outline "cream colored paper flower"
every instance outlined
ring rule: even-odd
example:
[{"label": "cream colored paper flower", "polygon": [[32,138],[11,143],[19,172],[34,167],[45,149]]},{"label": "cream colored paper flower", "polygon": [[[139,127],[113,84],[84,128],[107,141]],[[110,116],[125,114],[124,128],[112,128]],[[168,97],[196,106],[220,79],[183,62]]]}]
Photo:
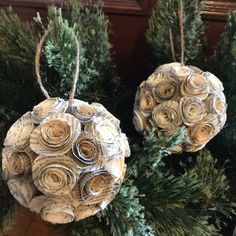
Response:
[{"label": "cream colored paper flower", "polygon": [[225,113],[227,107],[226,102],[226,100],[224,95],[221,91],[220,93],[214,93],[209,96],[206,101],[206,105],[209,111],[209,112],[214,113],[219,115]]},{"label": "cream colored paper flower", "polygon": [[114,194],[112,190],[113,189],[114,179],[113,175],[106,171],[99,171],[95,172],[90,172],[86,173],[81,176],[79,184],[80,194],[81,198],[84,203],[84,205],[93,205],[103,201],[110,198],[110,197],[114,196]]},{"label": "cream colored paper flower", "polygon": [[104,159],[100,142],[96,141],[96,140],[93,136],[83,132],[77,139],[74,143],[72,148],[73,154],[79,167],[79,168],[86,169],[98,168],[98,167],[103,165]]},{"label": "cream colored paper flower", "polygon": [[18,202],[22,205],[26,207],[28,206],[28,204],[37,193],[38,192],[33,183],[31,176],[22,177],[18,177],[13,179],[8,180],[7,183],[9,189],[11,193]]},{"label": "cream colored paper flower", "polygon": [[182,97],[180,100],[180,106],[183,122],[185,125],[190,126],[194,125],[196,122],[202,119],[207,115],[206,110],[204,102],[200,99],[193,97]]},{"label": "cream colored paper flower", "polygon": [[181,64],[177,66],[175,66],[173,67],[172,72],[178,79],[182,80],[186,78],[190,75],[192,71],[191,68],[190,68],[187,66],[182,66]]},{"label": "cream colored paper flower", "polygon": [[46,118],[33,132],[30,139],[30,146],[32,150],[38,154],[49,156],[55,156],[62,155],[68,152],[71,148],[72,144],[77,136],[80,134],[81,128],[80,122],[73,116],[69,114],[60,114],[56,115],[53,115]]},{"label": "cream colored paper flower", "polygon": [[67,109],[68,105],[68,102],[64,101],[63,99],[57,98],[51,98],[47,99],[38,104],[39,105],[34,106],[32,113],[32,117],[33,117],[35,123],[38,124],[40,123],[47,117],[54,114],[65,113]]},{"label": "cream colored paper flower", "polygon": [[3,175],[4,179],[7,179],[17,175],[25,175],[31,172],[31,162],[33,161],[31,156],[28,154],[24,152],[18,152],[11,150],[13,149],[7,148],[5,147],[2,151],[2,159]]},{"label": "cream colored paper flower", "polygon": [[179,105],[177,102],[173,101],[166,101],[168,102],[164,102],[156,107],[153,111],[152,117],[157,126],[166,130],[168,130],[173,131],[177,129],[182,122]]},{"label": "cream colored paper flower", "polygon": [[207,115],[203,120],[199,121],[193,126],[189,128],[189,135],[191,140],[191,144],[193,144],[193,146],[200,146],[204,145],[211,139],[219,132],[219,122],[218,117],[217,115],[209,114],[211,115]]},{"label": "cream colored paper flower", "polygon": [[190,76],[182,83],[181,88],[182,97],[183,96],[187,96],[194,97],[205,100],[209,94],[209,87],[207,79],[202,75],[200,74],[194,74]]},{"label": "cream colored paper flower", "polygon": [[203,75],[207,80],[209,84],[210,90],[211,93],[218,92],[222,92],[224,90],[222,82],[214,75],[212,73],[208,72],[204,72]]},{"label": "cream colored paper flower", "polygon": [[159,82],[153,89],[153,93],[156,101],[159,103],[169,100],[174,100],[176,99],[178,95],[179,85],[179,81],[174,78],[170,75],[167,75],[166,79]]},{"label": "cream colored paper flower", "polygon": [[7,135],[4,141],[4,146],[9,147],[14,150],[19,151],[21,151],[29,145],[30,137],[31,133],[35,127],[34,124],[34,122],[31,115],[31,112],[27,112],[19,119],[13,124],[7,133]]},{"label": "cream colored paper flower", "polygon": [[42,219],[43,219],[54,224],[60,224],[69,223],[73,221],[75,216],[75,209],[66,198],[67,197],[60,196],[56,196],[52,195],[54,196],[49,197],[44,204],[40,212],[41,214]]},{"label": "cream colored paper flower", "polygon": [[72,190],[76,184],[78,172],[75,167],[75,165],[72,161],[70,157],[66,156],[47,158],[44,156],[38,156],[34,161],[32,169],[33,175],[34,184],[42,193],[47,194],[54,194],[61,195],[66,194],[72,191]]},{"label": "cream colored paper flower", "polygon": [[150,114],[156,105],[156,102],[151,91],[141,88],[139,92],[136,96],[136,103],[140,108],[140,109],[143,113],[146,116]]},{"label": "cream colored paper flower", "polygon": [[72,115],[73,114],[82,124],[86,124],[88,122],[92,121],[92,119],[96,117],[98,114],[94,108],[86,102],[76,99],[74,99],[72,105],[70,109]]}]

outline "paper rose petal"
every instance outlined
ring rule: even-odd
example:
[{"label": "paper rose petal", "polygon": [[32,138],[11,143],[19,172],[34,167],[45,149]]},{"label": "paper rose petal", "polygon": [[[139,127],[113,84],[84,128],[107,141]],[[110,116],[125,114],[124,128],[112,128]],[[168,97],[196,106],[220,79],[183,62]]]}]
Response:
[{"label": "paper rose petal", "polygon": [[69,193],[74,187],[77,179],[76,174],[76,168],[70,157],[66,156],[55,157],[47,159],[43,156],[39,156],[34,160],[32,169],[33,175],[34,184],[42,193],[47,194],[54,194],[61,195]]},{"label": "paper rose petal", "polygon": [[102,209],[96,205],[90,205],[88,206],[80,206],[76,209],[76,213],[77,213],[75,217],[75,221],[78,221],[94,215]]},{"label": "paper rose petal", "polygon": [[183,96],[189,96],[194,97],[205,100],[209,94],[209,87],[207,79],[201,74],[195,74],[190,76],[182,83],[181,88],[182,97]]},{"label": "paper rose petal", "polygon": [[158,127],[162,128],[167,131],[168,129],[170,132],[174,132],[178,127],[181,124],[182,120],[181,118],[179,105],[177,102],[173,101],[166,101],[168,102],[164,102],[161,104],[157,105],[155,109],[153,111],[152,117]]},{"label": "paper rose petal", "polygon": [[29,145],[30,136],[35,126],[34,127],[34,122],[31,115],[31,112],[27,112],[19,119],[13,124],[7,133],[7,135],[4,141],[4,146],[12,148],[14,150],[21,151],[26,147]]},{"label": "paper rose petal", "polygon": [[73,142],[79,135],[81,131],[81,125],[79,121],[73,116],[69,114],[59,114],[57,115],[53,115],[48,117],[35,129],[31,135],[30,140],[30,146],[32,150],[38,154],[49,156],[55,156],[62,155],[68,152],[71,148]]},{"label": "paper rose petal", "polygon": [[71,114],[72,114],[83,124],[87,123],[88,122],[93,121],[91,120],[97,116],[97,113],[95,109],[90,105],[86,102],[76,99],[74,99],[72,105],[70,109]]},{"label": "paper rose petal", "polygon": [[[2,151],[2,161],[4,169],[5,170],[7,170],[9,174],[9,176],[25,175],[31,172],[31,163],[32,161],[31,156],[24,152],[17,152],[12,150],[12,149],[5,147]],[[7,176],[6,179],[8,179]]]},{"label": "paper rose petal", "polygon": [[57,98],[49,98],[41,102],[33,108],[32,115],[33,118],[35,123],[38,124],[44,119],[49,116],[54,114],[65,113],[67,109],[68,105],[68,102],[64,101],[63,99]]},{"label": "paper rose petal", "polygon": [[180,106],[183,122],[185,125],[190,126],[194,125],[196,122],[202,119],[206,116],[207,113],[206,112],[205,103],[200,99],[193,97],[182,97],[180,101]]},{"label": "paper rose petal", "polygon": [[41,217],[45,220],[52,223],[53,224],[60,224],[69,223],[73,221],[75,216],[75,209],[69,202],[65,197],[59,196],[52,196],[48,198],[47,198],[46,202],[45,202],[43,207],[40,212],[41,213]]},{"label": "paper rose petal", "polygon": [[22,205],[26,207],[33,197],[37,194],[37,190],[34,185],[30,176],[26,176],[28,177],[18,177],[7,181],[7,184],[11,193],[18,202]]}]

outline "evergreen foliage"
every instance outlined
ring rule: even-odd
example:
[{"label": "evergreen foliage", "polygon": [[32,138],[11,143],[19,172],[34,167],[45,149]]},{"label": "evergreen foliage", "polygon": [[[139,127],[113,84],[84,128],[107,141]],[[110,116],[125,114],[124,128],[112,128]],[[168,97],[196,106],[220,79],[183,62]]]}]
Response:
[{"label": "evergreen foliage", "polygon": [[210,69],[220,78],[221,78],[224,85],[226,97],[228,105],[227,112],[227,120],[226,124],[224,128],[220,133],[210,144],[210,149],[220,160],[227,158],[230,160],[227,175],[230,179],[233,192],[234,196],[236,192],[235,184],[236,178],[236,149],[235,145],[236,141],[236,105],[235,107],[236,99],[236,80],[235,76],[236,72],[236,11],[229,12],[229,14],[225,32],[222,36],[221,40],[217,49],[213,57],[210,65]]},{"label": "evergreen foliage", "polygon": [[[169,63],[173,61],[171,50],[171,47],[169,31],[170,29],[172,31],[173,41],[176,58],[177,61],[180,61],[180,38],[179,17],[178,12],[179,4],[179,0],[168,0],[164,1],[157,1],[152,14],[151,18],[149,20],[148,29],[146,33],[146,40],[150,48],[150,52],[154,55],[153,63],[156,68],[159,64]],[[202,7],[202,3],[197,0],[183,0],[184,8],[183,25],[184,29],[185,53],[185,63],[188,64],[194,63],[196,66],[203,58],[203,46],[201,40],[203,33],[203,23],[200,15]]]},{"label": "evergreen foliage", "polygon": [[[136,136],[132,144],[132,156],[127,161],[127,171],[124,183],[114,200],[101,212],[94,216],[81,221],[69,224],[67,234],[74,236],[109,236],[139,236],[168,235],[179,236],[190,235],[197,236],[201,235],[208,236],[220,235],[220,231],[224,225],[224,218],[234,214],[236,207],[230,196],[229,182],[225,175],[224,167],[219,167],[219,163],[206,151],[200,153],[196,158],[192,157],[191,167],[181,163],[183,167],[180,172],[167,164],[168,160],[175,160],[171,153],[171,148],[179,143],[184,136],[185,129],[181,129],[172,136],[164,138],[156,138],[156,130],[145,136],[145,141]],[[108,36],[109,32],[109,26],[108,21],[101,9],[101,4],[90,6],[82,6],[75,0],[70,0],[69,5],[64,13],[60,8],[49,7],[49,25],[44,25],[39,14],[35,19],[43,30],[52,29],[46,40],[41,59],[43,82],[52,96],[68,97],[75,64],[76,50],[73,34],[75,33],[80,43],[80,72],[77,93],[82,100],[102,102],[111,111],[120,117],[127,114],[126,107],[122,104],[127,97],[127,90],[122,88],[123,96],[119,96],[121,89],[110,54],[111,46]],[[41,35],[35,33],[34,25],[30,23],[22,23],[18,17],[10,10],[6,11],[0,10],[0,141],[2,142],[9,127],[16,119],[26,111],[31,109],[42,98],[34,77],[34,59],[36,46]],[[178,0],[158,1],[149,23],[149,28],[147,32],[147,41],[156,58],[155,65],[172,62],[168,31],[172,29],[176,54],[178,60],[180,55],[180,46],[179,27],[176,27],[178,20]],[[197,64],[203,56],[202,50],[201,37],[203,26],[200,16],[201,4],[196,0],[184,0],[185,62]],[[217,73],[227,78],[227,82],[234,83],[233,79],[235,60],[235,53],[236,13],[231,13],[228,25],[228,29],[221,43],[221,49],[215,54],[214,65],[224,65],[224,69]],[[1,179],[0,184],[1,189],[0,202],[4,202],[4,207],[0,215],[2,220],[11,204],[7,188]],[[222,133],[228,138],[223,141],[229,152],[236,150],[230,144],[226,145],[225,140],[234,139],[235,134],[230,123]],[[228,98],[233,98],[235,91],[230,89],[227,93]],[[229,105],[230,111],[234,114],[233,106]],[[235,119],[233,114],[230,119]]]}]

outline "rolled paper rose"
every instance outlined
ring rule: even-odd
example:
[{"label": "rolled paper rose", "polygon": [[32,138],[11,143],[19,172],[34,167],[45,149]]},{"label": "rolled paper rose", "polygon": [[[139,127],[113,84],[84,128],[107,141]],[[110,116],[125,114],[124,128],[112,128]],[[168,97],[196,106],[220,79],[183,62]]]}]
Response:
[{"label": "rolled paper rose", "polygon": [[119,144],[120,130],[117,130],[117,127],[110,120],[101,118],[102,117],[97,117],[91,122],[86,124],[84,128],[84,131],[91,134],[92,135],[101,143],[104,155],[109,156],[117,155],[117,154],[121,152],[121,150]]},{"label": "rolled paper rose", "polygon": [[[184,67],[180,64],[182,63],[174,62],[172,63],[164,64],[160,66],[157,68],[156,68],[155,72],[166,72],[164,73],[168,72],[172,72],[173,70],[173,68],[179,68]],[[185,70],[182,70],[182,74],[183,72]]]},{"label": "rolled paper rose", "polygon": [[121,177],[124,171],[125,168],[126,170],[126,165],[124,161],[124,156],[119,156],[108,160],[105,164],[104,169],[113,175],[116,182],[120,177]]},{"label": "rolled paper rose", "polygon": [[209,114],[203,120],[199,121],[193,126],[189,128],[189,134],[191,141],[190,141],[193,146],[200,146],[204,145],[211,139],[219,132],[219,122],[218,117],[217,115]]},{"label": "rolled paper rose", "polygon": [[55,156],[62,155],[68,152],[71,148],[73,142],[74,142],[75,138],[79,136],[81,129],[81,125],[79,121],[73,116],[69,114],[59,114],[57,115],[53,115],[46,118],[33,132],[30,139],[30,146],[33,151],[38,154],[42,155],[51,156]]},{"label": "rolled paper rose", "polygon": [[98,168],[98,167],[103,165],[104,159],[103,157],[101,144],[93,137],[87,133],[83,132],[81,134],[74,143],[72,149],[73,155],[75,158],[79,167],[79,168],[84,169]]},{"label": "rolled paper rose", "polygon": [[32,113],[32,117],[33,117],[35,123],[38,124],[42,122],[45,118],[53,114],[64,113],[66,112],[68,106],[68,102],[64,101],[63,99],[57,98],[51,98],[47,99],[38,104],[39,105],[34,106]]},{"label": "rolled paper rose", "polygon": [[180,100],[180,109],[184,125],[191,126],[193,125],[198,121],[203,119],[206,115],[206,110],[204,102],[200,99],[193,97],[182,97]]},{"label": "rolled paper rose", "polygon": [[91,105],[96,111],[96,112],[99,116],[105,118],[103,119],[107,119],[116,126],[117,129],[120,129],[120,121],[108,111],[107,110],[102,104],[98,103],[92,103]]},{"label": "rolled paper rose", "polygon": [[178,99],[179,81],[172,77],[171,74],[166,74],[166,78],[158,83],[157,84],[154,88],[153,86],[153,92],[155,100],[159,103],[161,103],[168,100],[174,100]]},{"label": "rolled paper rose", "polygon": [[72,114],[83,124],[84,124],[91,121],[91,120],[97,116],[97,113],[95,109],[90,105],[86,102],[76,99],[74,99],[72,105],[70,109],[71,113]]},{"label": "rolled paper rose", "polygon": [[32,174],[34,183],[38,190],[45,194],[54,194],[61,195],[69,193],[73,189],[76,184],[77,176],[80,173],[76,169],[75,165],[72,160],[69,156],[60,156],[51,158],[47,158],[44,156],[39,156],[33,161]]},{"label": "rolled paper rose", "polygon": [[33,183],[31,176],[26,176],[28,177],[17,177],[13,179],[8,180],[7,183],[10,192],[18,202],[22,205],[26,207],[28,206],[28,204],[37,193],[38,192]]},{"label": "rolled paper rose", "polygon": [[182,97],[183,96],[189,96],[194,97],[205,100],[209,94],[209,89],[208,80],[201,74],[194,74],[190,76],[182,83],[181,88]]},{"label": "rolled paper rose", "polygon": [[112,191],[114,182],[114,176],[108,172],[106,171],[97,171],[95,172],[88,172],[82,175],[79,182],[80,195],[84,205],[91,205],[96,204],[114,196],[114,192]]},{"label": "rolled paper rose", "polygon": [[209,111],[210,112],[216,114],[220,114],[218,115],[225,113],[227,107],[226,102],[226,100],[224,95],[221,91],[220,93],[214,93],[209,96],[206,101],[206,105]]},{"label": "rolled paper rose", "polygon": [[204,72],[203,75],[208,81],[210,89],[210,93],[219,92],[223,91],[224,90],[222,82],[214,75],[212,73],[208,72]]},{"label": "rolled paper rose", "polygon": [[7,133],[7,135],[4,141],[4,146],[9,147],[14,150],[19,151],[21,151],[29,145],[30,137],[31,133],[33,130],[35,126],[34,127],[34,122],[31,115],[31,112],[27,112],[19,119],[13,124]]},{"label": "rolled paper rose", "polygon": [[102,209],[97,205],[92,205],[86,206],[80,205],[76,210],[75,221],[78,221],[94,215]]},{"label": "rolled paper rose", "polygon": [[186,78],[190,75],[192,71],[191,68],[187,67],[189,66],[184,66],[179,63],[177,64],[179,65],[175,65],[173,66],[172,64],[172,71],[171,71],[174,75],[178,77],[178,79],[182,80]]},{"label": "rolled paper rose", "polygon": [[145,118],[143,116],[140,112],[141,111],[135,110],[133,110],[133,123],[135,127],[136,130],[140,132],[143,132],[144,130],[145,125],[144,121],[145,123]]},{"label": "rolled paper rose", "polygon": [[32,160],[30,156],[26,153],[22,152],[17,152],[12,150],[12,149],[5,147],[2,151],[2,162],[5,170],[7,170],[12,176],[21,175],[25,175],[31,172],[31,164]]},{"label": "rolled paper rose", "polygon": [[166,101],[168,102],[164,102],[159,105],[157,105],[155,109],[153,111],[152,117],[157,126],[164,129],[164,130],[168,130],[171,132],[175,131],[179,126],[182,122],[179,105],[177,102],[173,101]]},{"label": "rolled paper rose", "polygon": [[61,196],[56,196],[52,195],[51,197],[47,198],[46,202],[45,202],[43,207],[40,212],[42,219],[43,219],[54,224],[62,224],[69,223],[73,221],[75,216],[75,209],[65,197]]}]

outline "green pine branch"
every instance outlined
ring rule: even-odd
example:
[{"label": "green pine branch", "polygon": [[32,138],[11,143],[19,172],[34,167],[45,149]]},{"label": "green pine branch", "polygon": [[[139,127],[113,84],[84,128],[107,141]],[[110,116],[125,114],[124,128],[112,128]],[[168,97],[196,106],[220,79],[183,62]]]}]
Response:
[{"label": "green pine branch", "polygon": [[[179,20],[178,10],[179,6],[179,0],[160,0],[162,1],[157,1],[148,24],[148,28],[146,34],[146,40],[154,57],[153,59],[153,63],[155,67],[160,64],[169,63],[173,61],[170,36],[170,30],[172,33],[173,43],[175,54],[176,60],[180,62],[180,58],[181,50]],[[203,34],[203,22],[200,15],[202,8],[202,3],[197,0],[183,0],[184,8],[183,20],[184,34],[185,47],[184,54],[185,63],[188,64],[194,63],[194,65],[199,64],[203,58],[203,47],[201,38]]]}]

